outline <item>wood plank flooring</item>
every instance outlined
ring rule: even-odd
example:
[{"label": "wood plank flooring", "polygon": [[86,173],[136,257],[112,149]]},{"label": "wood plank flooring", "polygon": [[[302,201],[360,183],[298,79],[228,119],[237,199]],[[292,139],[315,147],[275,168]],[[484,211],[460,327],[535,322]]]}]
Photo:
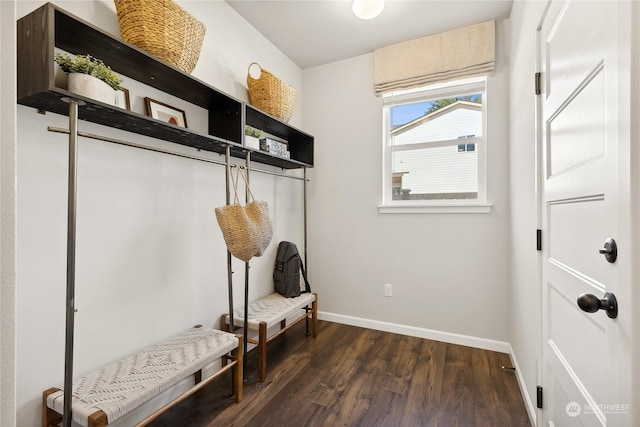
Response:
[{"label": "wood plank flooring", "polygon": [[237,405],[230,399],[231,381],[230,375],[214,382],[168,411],[152,423],[151,427],[172,426],[207,427],[230,426],[272,426],[276,427],[319,426],[395,426],[466,427],[531,426],[513,371],[502,369],[502,365],[511,366],[510,357],[506,354],[333,323],[320,321],[317,338],[305,337],[304,321],[268,344],[267,380],[261,384],[257,383],[257,353],[249,351],[243,401]]}]

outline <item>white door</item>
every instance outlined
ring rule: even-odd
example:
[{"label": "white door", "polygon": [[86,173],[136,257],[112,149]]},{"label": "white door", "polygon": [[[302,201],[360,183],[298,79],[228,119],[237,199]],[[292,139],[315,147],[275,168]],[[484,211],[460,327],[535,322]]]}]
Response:
[{"label": "white door", "polygon": [[[628,161],[624,161],[629,149],[629,35],[629,3],[616,1],[551,1],[538,34],[542,78],[539,123],[542,139],[541,211],[543,232],[542,273],[543,334],[542,353],[544,404],[542,425],[559,426],[631,426],[631,341],[632,333],[630,297],[631,253],[631,227],[629,215],[630,177]],[[617,299],[619,311],[616,318],[610,318],[605,310],[589,313],[582,310],[576,302],[580,294],[591,294],[601,301],[606,293],[613,293]],[[609,237],[617,242],[618,258],[613,264],[599,251]]]}]

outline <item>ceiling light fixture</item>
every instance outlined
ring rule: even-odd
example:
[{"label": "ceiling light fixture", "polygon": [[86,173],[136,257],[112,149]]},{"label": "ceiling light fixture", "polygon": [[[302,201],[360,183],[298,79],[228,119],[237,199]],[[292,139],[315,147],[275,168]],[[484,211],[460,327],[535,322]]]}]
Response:
[{"label": "ceiling light fixture", "polygon": [[352,10],[355,15],[359,18],[365,20],[372,19],[376,17],[381,13],[384,8],[384,0],[354,0],[352,6]]}]

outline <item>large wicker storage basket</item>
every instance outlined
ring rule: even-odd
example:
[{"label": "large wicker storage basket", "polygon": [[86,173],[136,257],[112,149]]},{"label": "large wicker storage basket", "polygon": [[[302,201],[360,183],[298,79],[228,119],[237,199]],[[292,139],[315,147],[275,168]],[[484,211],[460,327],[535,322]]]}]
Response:
[{"label": "large wicker storage basket", "polygon": [[[265,112],[286,122],[290,120],[293,112],[295,101],[296,92],[295,88],[283,82],[271,73],[259,66],[259,64],[255,63],[250,64],[247,76],[247,81],[250,103],[254,106]],[[256,80],[250,73],[252,65],[257,65],[260,69],[261,74]]]},{"label": "large wicker storage basket", "polygon": [[197,63],[206,29],[204,25],[171,0],[114,0],[121,34],[124,41],[134,45],[156,57],[188,73],[192,72]]}]

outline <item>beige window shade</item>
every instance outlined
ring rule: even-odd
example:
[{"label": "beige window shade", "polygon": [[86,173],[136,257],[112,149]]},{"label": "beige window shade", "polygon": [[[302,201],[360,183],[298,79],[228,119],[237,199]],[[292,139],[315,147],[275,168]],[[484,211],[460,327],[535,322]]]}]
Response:
[{"label": "beige window shade", "polygon": [[374,50],[374,88],[377,95],[396,90],[413,88],[444,81],[486,74],[494,69],[495,57],[495,21],[492,20],[446,32],[404,42]]}]

